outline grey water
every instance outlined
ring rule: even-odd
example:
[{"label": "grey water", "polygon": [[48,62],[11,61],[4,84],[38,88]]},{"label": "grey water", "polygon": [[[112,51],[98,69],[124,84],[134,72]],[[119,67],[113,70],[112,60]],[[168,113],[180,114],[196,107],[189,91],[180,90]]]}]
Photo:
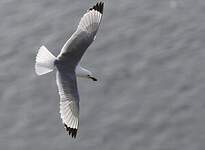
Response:
[{"label": "grey water", "polygon": [[78,85],[80,96],[80,123],[77,138],[73,139],[66,133],[62,124],[59,113],[59,98],[55,81],[55,72],[40,77],[36,75],[34,70],[35,58],[38,48],[43,44],[56,56],[65,42],[75,30],[82,16],[96,1],[84,0],[0,0],[0,150],[88,150],[92,149],[103,150],[205,150],[205,0],[105,0],[104,16],[96,39],[88,49],[83,57],[81,64],[95,74],[99,81],[95,82],[84,79],[78,79]]}]

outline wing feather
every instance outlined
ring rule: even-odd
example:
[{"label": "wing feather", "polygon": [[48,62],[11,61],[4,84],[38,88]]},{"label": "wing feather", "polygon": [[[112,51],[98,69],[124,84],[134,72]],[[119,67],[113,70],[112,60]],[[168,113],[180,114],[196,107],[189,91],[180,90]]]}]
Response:
[{"label": "wing feather", "polygon": [[76,31],[75,32],[71,37],[64,45],[59,55],[58,54],[58,59],[61,60],[67,61],[68,60],[72,60],[73,64],[75,64],[75,65],[79,62],[82,57],[82,56],[86,50],[89,46],[94,40],[99,27],[102,19],[104,3],[103,2],[99,2],[101,3],[98,3],[87,11],[88,12],[84,14],[80,21]]},{"label": "wing feather", "polygon": [[[79,112],[79,99],[77,87],[76,78],[74,73],[70,74],[72,75],[67,75],[67,74],[58,70],[56,74],[56,80],[60,97],[60,113],[62,121],[66,129],[69,133],[69,135],[70,135],[75,138],[77,133],[78,126]],[[75,121],[75,125],[74,123]]]}]

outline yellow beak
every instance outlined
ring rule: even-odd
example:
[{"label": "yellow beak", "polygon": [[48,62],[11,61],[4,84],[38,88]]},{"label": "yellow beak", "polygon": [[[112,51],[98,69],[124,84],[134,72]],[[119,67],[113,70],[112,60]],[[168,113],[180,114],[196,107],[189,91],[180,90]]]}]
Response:
[{"label": "yellow beak", "polygon": [[94,81],[98,81],[95,77],[91,76],[88,77]]}]

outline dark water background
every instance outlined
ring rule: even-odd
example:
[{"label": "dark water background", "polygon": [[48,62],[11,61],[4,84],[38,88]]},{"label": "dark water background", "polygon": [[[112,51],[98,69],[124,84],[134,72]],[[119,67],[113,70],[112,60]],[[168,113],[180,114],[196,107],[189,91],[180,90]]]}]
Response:
[{"label": "dark water background", "polygon": [[83,13],[97,1],[87,0],[0,0],[0,150],[89,150],[93,149],[104,150],[205,150],[205,0],[105,0],[105,11],[102,24],[95,41],[89,48],[83,58],[82,64],[95,73],[99,79],[98,83],[79,78],[78,83],[81,100],[80,121],[79,131],[76,139],[70,138],[64,130],[59,114],[59,98],[56,85],[54,72],[44,76],[38,77],[34,71],[35,56],[39,47],[44,43],[53,54],[57,55],[65,42],[75,30]]}]

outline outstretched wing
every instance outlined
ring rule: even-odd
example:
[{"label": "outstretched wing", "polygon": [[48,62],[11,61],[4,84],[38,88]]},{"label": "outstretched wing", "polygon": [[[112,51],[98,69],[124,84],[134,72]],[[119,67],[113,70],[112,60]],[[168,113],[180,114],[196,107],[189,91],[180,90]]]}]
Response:
[{"label": "outstretched wing", "polygon": [[77,86],[76,77],[75,73],[66,73],[59,71],[57,71],[56,76],[56,80],[60,97],[60,113],[62,121],[65,127],[66,131],[68,131],[71,136],[75,138],[77,133],[79,116],[79,98]]},{"label": "outstretched wing", "polygon": [[81,19],[76,31],[75,32],[71,37],[65,44],[62,49],[59,55],[58,54],[58,59],[62,61],[70,61],[71,59],[75,66],[80,60],[85,51],[94,40],[100,24],[102,19],[104,3],[103,2],[99,2],[87,11]]}]

